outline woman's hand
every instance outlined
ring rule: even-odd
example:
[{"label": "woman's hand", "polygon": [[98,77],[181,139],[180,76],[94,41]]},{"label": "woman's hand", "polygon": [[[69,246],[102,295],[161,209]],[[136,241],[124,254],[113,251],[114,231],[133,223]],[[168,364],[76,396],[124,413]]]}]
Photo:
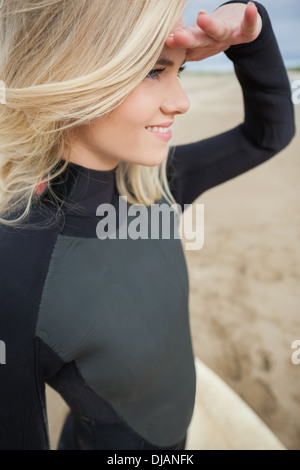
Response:
[{"label": "woman's hand", "polygon": [[254,41],[260,33],[262,28],[262,21],[260,16],[254,3],[251,2],[247,4],[238,3],[223,5],[210,15],[205,12],[199,12],[196,24],[189,27],[176,29],[167,39],[166,44],[170,49],[181,48],[186,48],[186,56],[188,61],[198,61],[227,50],[230,46]]}]

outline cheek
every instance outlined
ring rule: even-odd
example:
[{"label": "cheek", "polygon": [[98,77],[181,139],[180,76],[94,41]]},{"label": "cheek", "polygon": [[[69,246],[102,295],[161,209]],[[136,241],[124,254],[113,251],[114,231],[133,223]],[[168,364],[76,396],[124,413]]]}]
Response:
[{"label": "cheek", "polygon": [[153,124],[153,119],[160,107],[159,104],[159,100],[154,90],[150,90],[150,83],[145,83],[132,92],[126,100],[115,111],[114,119],[115,125],[119,125],[123,128],[129,128],[138,130],[140,128],[144,128],[148,125]]}]

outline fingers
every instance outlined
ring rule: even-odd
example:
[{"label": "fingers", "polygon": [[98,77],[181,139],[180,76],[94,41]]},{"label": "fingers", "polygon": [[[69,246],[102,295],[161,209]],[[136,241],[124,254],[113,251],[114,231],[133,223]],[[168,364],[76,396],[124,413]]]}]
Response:
[{"label": "fingers", "polygon": [[[256,6],[252,1],[246,5],[237,3],[224,5],[210,15],[203,11],[199,12],[196,25],[185,28],[179,28],[167,38],[166,45],[172,49],[179,48],[184,48],[190,51],[190,55],[195,55],[191,51],[196,48],[195,54],[205,55],[211,50],[217,53],[221,50],[225,50],[232,45],[247,43],[256,39],[262,28],[262,20],[259,14]],[[199,52],[201,47],[205,51]]]},{"label": "fingers", "polygon": [[245,11],[245,12],[241,27],[241,32],[244,36],[248,37],[252,37],[257,32],[259,20],[259,16],[258,11],[256,6],[253,2],[249,2]]},{"label": "fingers", "polygon": [[168,47],[173,49],[177,47],[181,48],[190,49],[201,47],[205,47],[213,45],[215,41],[212,38],[208,37],[206,33],[199,29],[200,28],[196,25],[186,28],[178,29],[172,34],[167,38],[166,44]]},{"label": "fingers", "polygon": [[196,47],[196,39],[194,35],[186,29],[177,29],[173,34],[168,37],[167,42],[167,46],[172,48],[176,47],[183,48],[191,48]]},{"label": "fingers", "polygon": [[220,41],[225,40],[228,36],[228,28],[226,24],[220,20],[211,18],[206,12],[199,12],[197,19],[197,23],[199,27],[203,31],[210,37],[216,41]]},{"label": "fingers", "polygon": [[165,45],[171,49],[175,49],[176,48],[176,44],[174,39],[174,35],[175,34],[171,33],[166,40],[166,41]]}]

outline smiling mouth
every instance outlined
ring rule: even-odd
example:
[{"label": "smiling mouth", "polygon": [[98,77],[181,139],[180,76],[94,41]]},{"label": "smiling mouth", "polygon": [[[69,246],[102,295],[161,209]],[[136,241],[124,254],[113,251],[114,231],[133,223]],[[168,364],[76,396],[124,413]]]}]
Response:
[{"label": "smiling mouth", "polygon": [[168,134],[166,133],[170,132],[170,127],[159,127],[153,126],[155,127],[146,127],[146,130],[150,131],[148,132],[159,133],[163,133]]},{"label": "smiling mouth", "polygon": [[167,142],[172,139],[172,132],[170,128],[171,127],[164,127],[152,126],[148,126],[147,125],[146,130],[150,133],[155,137]]}]

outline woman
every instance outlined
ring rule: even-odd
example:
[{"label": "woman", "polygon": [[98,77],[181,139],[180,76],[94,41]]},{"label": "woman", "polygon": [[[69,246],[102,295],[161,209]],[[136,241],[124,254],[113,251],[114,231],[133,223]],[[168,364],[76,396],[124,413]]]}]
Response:
[{"label": "woman", "polygon": [[[0,244],[2,267],[0,276],[1,338],[6,347],[6,363],[0,367],[0,449],[49,449],[44,387],[45,381],[62,395],[72,410],[63,429],[59,448],[73,450],[184,449],[186,435],[193,411],[195,391],[194,365],[188,319],[188,280],[181,243],[177,238],[120,236],[127,223],[121,215],[102,238],[96,235],[109,207],[120,209],[120,195],[126,197],[128,213],[135,203],[149,209],[156,202],[190,204],[205,190],[236,176],[272,157],[289,143],[294,133],[293,111],[288,80],[266,11],[260,4],[230,1],[211,15],[200,12],[194,27],[185,29],[180,18],[186,1],[144,0],[3,0],[1,4],[1,56],[0,77],[5,86],[5,99],[0,111],[0,167],[1,221]],[[178,74],[186,60],[199,60],[224,50],[233,62],[244,93],[246,121],[235,129],[213,138],[174,149],[167,158],[172,125],[176,116],[189,110],[189,102],[179,84]]]}]

